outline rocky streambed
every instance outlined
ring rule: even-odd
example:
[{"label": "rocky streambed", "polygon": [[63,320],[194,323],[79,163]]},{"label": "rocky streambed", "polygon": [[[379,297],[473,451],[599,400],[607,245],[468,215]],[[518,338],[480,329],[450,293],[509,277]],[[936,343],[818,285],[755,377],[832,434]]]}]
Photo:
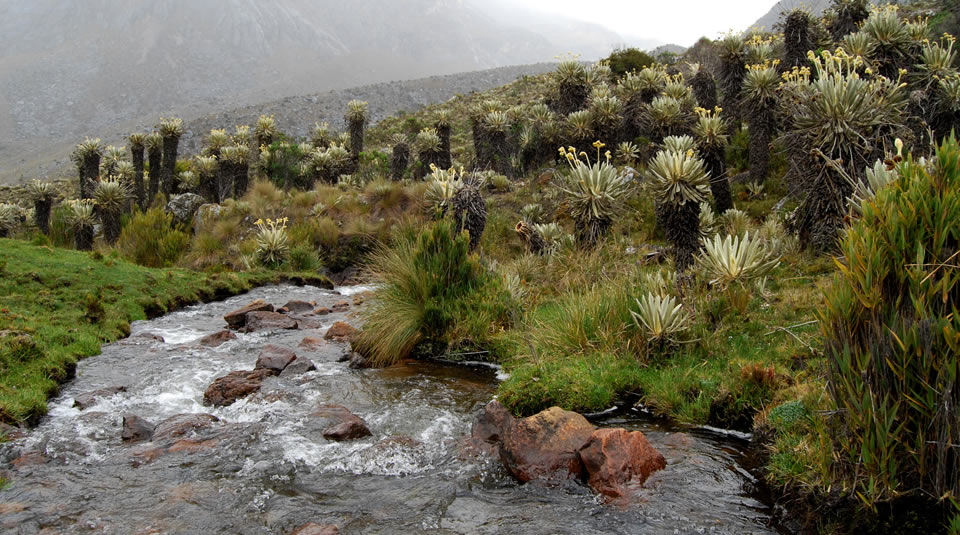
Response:
[{"label": "rocky streambed", "polygon": [[[227,534],[352,533],[522,534],[643,533],[776,533],[770,525],[771,508],[742,464],[747,443],[743,439],[708,430],[671,427],[630,409],[587,421],[572,413],[540,417],[569,438],[593,440],[594,453],[633,444],[643,446],[635,433],[663,458],[647,468],[623,459],[618,465],[643,475],[605,487],[594,483],[604,455],[583,455],[572,467],[578,477],[537,477],[544,460],[515,449],[524,441],[543,442],[544,434],[495,410],[496,368],[413,362],[385,369],[369,369],[349,348],[353,315],[366,288],[346,287],[331,291],[313,287],[271,286],[223,301],[190,307],[153,320],[134,323],[129,339],[105,346],[101,355],[80,362],[76,376],[50,404],[49,415],[33,430],[0,446],[0,469],[9,483],[0,491],[0,531],[7,533]],[[229,315],[248,304],[251,310]]]}]

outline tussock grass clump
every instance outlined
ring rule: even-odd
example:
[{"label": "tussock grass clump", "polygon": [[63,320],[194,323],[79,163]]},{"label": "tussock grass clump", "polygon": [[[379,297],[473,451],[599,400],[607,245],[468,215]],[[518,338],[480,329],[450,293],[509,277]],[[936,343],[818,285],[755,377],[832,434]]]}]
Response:
[{"label": "tussock grass clump", "polygon": [[379,286],[363,313],[364,329],[357,342],[357,348],[379,366],[390,365],[412,354],[419,343],[441,350],[464,341],[483,348],[490,340],[492,334],[509,325],[513,304],[509,294],[497,279],[469,255],[469,238],[465,233],[455,234],[449,221],[438,221],[416,236],[398,236],[391,247],[381,249],[371,256],[372,278]]},{"label": "tussock grass clump", "polygon": [[189,236],[174,224],[172,214],[166,213],[162,207],[156,207],[141,213],[136,213],[128,224],[124,226],[117,243],[117,248],[129,259],[139,265],[149,267],[168,267],[175,264],[189,245]]},{"label": "tussock grass clump", "polygon": [[908,159],[899,170],[900,178],[878,191],[875,197],[860,204],[862,217],[842,234],[840,248],[844,258],[826,295],[820,323],[829,365],[829,392],[837,413],[832,422],[837,478],[869,505],[905,494],[923,493],[932,497],[960,496],[960,419],[956,408],[960,402],[960,360],[956,359],[960,349],[960,272],[956,268],[960,247],[960,147],[952,135],[926,165]]}]

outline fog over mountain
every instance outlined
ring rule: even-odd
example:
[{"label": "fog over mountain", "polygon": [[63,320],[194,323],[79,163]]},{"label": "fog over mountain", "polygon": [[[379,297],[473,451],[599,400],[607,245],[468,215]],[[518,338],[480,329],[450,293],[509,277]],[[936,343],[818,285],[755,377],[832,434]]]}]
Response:
[{"label": "fog over mountain", "polygon": [[61,155],[85,136],[98,137],[107,129],[148,127],[162,115],[188,117],[284,97],[390,81],[552,60],[557,55],[572,50],[591,60],[606,55],[622,38],[602,27],[553,16],[534,20],[491,14],[486,2],[473,0],[358,0],[350,2],[319,0],[0,0],[0,121],[0,182],[37,177],[38,164],[55,152]]}]

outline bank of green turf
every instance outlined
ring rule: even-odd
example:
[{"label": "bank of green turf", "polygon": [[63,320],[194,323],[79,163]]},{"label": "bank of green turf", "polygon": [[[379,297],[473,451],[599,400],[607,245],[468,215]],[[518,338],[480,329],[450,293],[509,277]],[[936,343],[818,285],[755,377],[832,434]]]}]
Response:
[{"label": "bank of green turf", "polygon": [[317,284],[330,284],[324,278],[314,275],[283,274],[268,272],[206,274],[182,269],[154,269],[137,266],[114,255],[104,256],[97,252],[87,253],[35,245],[22,241],[0,238],[0,391],[0,420],[7,422],[32,422],[45,413],[47,399],[70,374],[78,359],[98,354],[101,345],[129,335],[130,321],[145,319],[186,304],[242,293],[257,285],[277,281],[283,278]]}]

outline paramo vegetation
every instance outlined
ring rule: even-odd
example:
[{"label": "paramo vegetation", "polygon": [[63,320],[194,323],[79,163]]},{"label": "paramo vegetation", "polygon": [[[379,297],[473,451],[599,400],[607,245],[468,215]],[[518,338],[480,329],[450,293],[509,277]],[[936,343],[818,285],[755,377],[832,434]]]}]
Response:
[{"label": "paramo vegetation", "polygon": [[[38,246],[91,250],[101,258],[207,274],[306,273],[377,284],[354,348],[382,367],[410,357],[492,361],[510,376],[500,384],[498,399],[516,414],[532,414],[552,405],[590,413],[624,402],[640,403],[663,418],[754,432],[767,483],[783,492],[799,526],[829,532],[895,529],[960,533],[960,409],[960,269],[960,149],[954,133],[960,121],[960,50],[946,28],[952,11],[924,5],[870,7],[864,0],[836,0],[823,20],[794,9],[771,31],[701,41],[674,64],[621,50],[608,62],[561,61],[554,72],[370,124],[365,102],[348,103],[342,129],[319,123],[307,139],[291,139],[271,119],[209,132],[201,155],[178,154],[181,120],[163,120],[154,132],[132,134],[126,148],[107,147],[86,138],[75,151],[78,178],[64,201],[62,188],[35,182],[29,197],[0,204],[0,237],[29,240]],[[30,357],[4,337],[3,359]],[[900,503],[920,504],[913,515],[896,511]],[[16,326],[0,316],[0,330]]]}]

